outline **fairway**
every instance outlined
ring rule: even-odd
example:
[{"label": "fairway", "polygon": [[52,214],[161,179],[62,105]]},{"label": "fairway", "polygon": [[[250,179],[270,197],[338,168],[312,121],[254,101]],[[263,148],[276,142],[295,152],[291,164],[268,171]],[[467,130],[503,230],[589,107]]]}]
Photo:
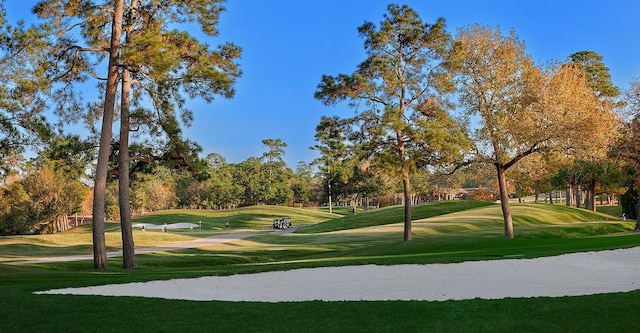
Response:
[{"label": "fairway", "polygon": [[[388,330],[403,321],[409,330],[472,331],[494,332],[535,327],[534,331],[560,332],[578,330],[585,332],[610,331],[606,321],[615,322],[614,331],[626,331],[637,324],[637,319],[627,309],[638,307],[639,291],[621,279],[639,280],[638,271],[626,271],[622,267],[639,267],[636,252],[630,258],[615,256],[619,262],[606,261],[605,270],[597,274],[588,270],[603,263],[570,264],[572,256],[608,253],[612,250],[637,251],[640,239],[633,231],[634,221],[620,221],[613,216],[560,206],[528,204],[513,205],[516,238],[509,240],[503,238],[500,205],[479,202],[449,201],[414,206],[414,240],[402,242],[402,206],[376,209],[353,215],[330,214],[320,210],[257,206],[228,211],[183,210],[158,212],[136,219],[133,223],[152,223],[158,225],[188,222],[197,224],[199,228],[189,229],[135,231],[138,268],[132,271],[119,268],[120,257],[109,257],[109,271],[92,271],[90,258],[77,261],[28,263],[24,265],[7,265],[20,261],[53,258],[69,255],[90,255],[90,228],[83,227],[55,235],[0,237],[0,288],[7,306],[0,309],[0,316],[7,318],[0,326],[3,331],[31,331],[35,329],[56,332],[76,331],[68,325],[90,331],[94,324],[111,317],[102,331],[130,330],[131,326],[118,321],[122,309],[130,309],[129,323],[155,331],[217,331],[242,330],[283,331],[280,321],[271,320],[273,312],[286,312],[287,330],[314,332],[309,319],[324,331]],[[212,293],[184,286],[176,292],[182,297],[141,296],[147,286],[174,295],[177,289],[158,287],[155,283],[177,284],[189,280],[226,279],[217,290],[233,296],[218,299],[213,297],[194,303],[186,298],[193,294],[203,297]],[[33,294],[45,290],[131,284],[138,295],[125,290],[121,295],[145,297],[120,297]],[[66,315],[34,324],[26,313],[60,306],[73,307],[80,303],[85,310],[82,316]],[[556,265],[568,269],[565,273],[536,274],[515,272],[514,266],[498,269],[491,265],[510,265],[528,262],[541,267],[541,262],[558,260]],[[514,273],[506,278],[489,278],[490,283],[521,292],[513,295],[479,294],[460,295],[469,289],[488,293],[496,287],[479,283],[481,276],[505,271]],[[264,284],[251,278],[252,276],[272,276],[270,284],[279,299],[241,298],[263,289]],[[119,225],[110,222],[106,227],[109,251],[119,251]],[[439,279],[421,271],[404,271],[396,268],[437,267],[441,265],[457,272],[447,272]],[[298,230],[291,232],[272,231],[272,220],[290,217]],[[172,321],[158,326],[154,318],[166,308],[173,309]],[[583,283],[578,277],[593,277],[601,284],[585,283],[598,290],[577,292]],[[386,270],[386,285],[372,286],[375,270]],[[292,291],[308,291],[307,296],[299,299],[283,298]],[[549,298],[553,288],[567,292],[567,296]],[[200,314],[188,324],[179,318],[188,318],[195,308]],[[601,320],[594,320],[586,308],[599,310]],[[351,277],[342,273],[356,268],[366,270]],[[406,314],[427,309],[432,315],[410,316]],[[330,280],[321,280],[320,270],[328,270]],[[408,280],[409,276],[422,277],[417,284]],[[459,312],[476,314],[470,317],[458,318]],[[366,298],[357,296],[358,287],[364,289]],[[216,244],[205,242],[214,238],[226,239]],[[485,273],[475,273],[467,267],[481,268]],[[543,281],[543,287],[535,287],[531,281]],[[508,317],[528,317],[526,323]],[[405,296],[392,295],[397,290],[404,290]],[[223,226],[228,220],[232,227],[228,232]],[[430,292],[440,293],[430,298],[423,296]],[[225,314],[224,323],[217,320],[219,314]],[[487,326],[489,317],[497,322]],[[178,248],[175,244],[192,244]],[[327,318],[326,311],[335,313]]]}]

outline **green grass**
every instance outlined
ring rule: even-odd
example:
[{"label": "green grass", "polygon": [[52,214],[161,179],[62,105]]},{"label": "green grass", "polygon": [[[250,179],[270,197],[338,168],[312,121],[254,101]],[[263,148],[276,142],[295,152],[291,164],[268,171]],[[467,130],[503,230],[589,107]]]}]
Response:
[{"label": "green grass", "polygon": [[[232,232],[267,232],[272,230],[272,224],[274,219],[285,217],[290,217],[296,225],[317,223],[338,216],[317,210],[269,206],[252,206],[233,210],[169,210],[156,212],[135,217],[132,223],[151,223],[160,226],[166,223],[192,222],[199,226],[193,230],[185,229],[175,229],[168,233],[162,233],[159,229],[143,231],[134,227],[134,236],[136,247],[148,247],[181,241],[186,241],[226,232],[225,223],[229,221]],[[52,257],[61,255],[92,254],[92,245],[91,224],[86,224],[64,233],[47,235],[27,236],[0,237],[0,263],[5,261],[26,260],[30,257]],[[105,225],[107,250],[112,252],[121,248],[120,224],[112,222]]]},{"label": "green grass", "polygon": [[190,222],[198,224],[202,221],[203,230],[207,232],[218,232],[225,229],[225,223],[228,222],[233,230],[270,230],[274,219],[288,217],[292,219],[296,225],[315,224],[340,215],[334,214],[329,214],[328,212],[314,209],[299,209],[286,207],[270,206],[251,206],[230,210],[169,210],[156,212],[140,216],[134,219],[134,223],[151,223],[159,225],[166,223]]},{"label": "green grass", "polygon": [[[340,230],[353,229],[379,225],[398,223],[402,222],[404,218],[404,211],[403,207],[395,206],[371,210],[356,214],[337,218],[302,229],[300,232],[305,233],[319,233]],[[440,202],[423,204],[412,207],[412,220],[417,220],[480,207],[495,206],[495,204],[477,201],[442,201]]]},{"label": "green grass", "polygon": [[[514,204],[512,208],[516,238],[509,240],[502,238],[502,218],[500,205],[465,201],[455,201],[420,205],[413,208],[413,241],[402,242],[402,207],[390,207],[342,217],[319,210],[258,206],[228,211],[180,210],[159,212],[136,218],[134,222],[156,223],[202,222],[203,229],[166,232],[135,230],[136,245],[148,246],[224,233],[224,222],[229,221],[235,230],[258,232],[258,236],[209,247],[137,256],[138,269],[131,271],[121,269],[121,258],[109,258],[110,270],[94,272],[91,261],[15,266],[1,264],[13,260],[66,254],[91,253],[91,230],[86,226],[62,234],[21,237],[0,237],[0,332],[174,332],[179,331],[202,332],[389,332],[393,331],[466,332],[640,332],[640,318],[634,310],[640,306],[640,291],[576,297],[432,302],[297,302],[291,303],[199,302],[123,297],[33,295],[34,291],[56,288],[213,275],[222,275],[306,267],[369,264],[433,263],[496,259],[515,256],[528,258],[584,251],[640,246],[640,234],[631,232],[635,223],[618,221],[616,215],[590,212],[558,205]],[[292,218],[295,225],[307,225],[294,234],[276,234],[268,232],[272,220],[284,216]],[[119,227],[111,222],[106,228],[109,249],[119,248]]]},{"label": "green grass", "polygon": [[617,218],[619,218],[622,214],[622,207],[617,205],[606,205],[602,206],[597,206],[597,211],[601,213],[613,216]]}]

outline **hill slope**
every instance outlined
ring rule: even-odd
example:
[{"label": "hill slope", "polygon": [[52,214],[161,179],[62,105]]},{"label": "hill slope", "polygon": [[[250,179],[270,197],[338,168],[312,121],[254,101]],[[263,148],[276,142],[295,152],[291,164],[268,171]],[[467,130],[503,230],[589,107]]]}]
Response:
[{"label": "hill slope", "polygon": [[[431,234],[454,233],[464,231],[477,231],[481,229],[491,234],[499,234],[499,229],[503,228],[503,218],[501,209],[498,204],[475,201],[444,201],[417,205],[412,208],[413,232],[419,234]],[[518,230],[526,230],[550,226],[565,227],[569,229],[584,228],[580,223],[590,223],[593,228],[602,228],[602,222],[618,220],[609,215],[560,205],[530,204],[513,204],[511,208],[514,227]],[[378,229],[374,232],[396,232],[401,229],[404,215],[403,206],[394,206],[333,219],[301,229],[297,232],[307,234],[362,229]],[[609,230],[613,233],[620,230]]]},{"label": "hill slope", "polygon": [[242,229],[262,229],[271,227],[274,219],[286,217],[290,218],[295,225],[303,225],[314,224],[334,218],[339,215],[332,214],[314,209],[306,209],[276,206],[258,205],[260,206],[251,206],[228,210],[190,210],[186,209],[178,210],[168,210],[156,212],[134,218],[134,223],[151,223],[159,225],[182,222],[201,223],[202,221],[203,229],[221,230],[225,228],[225,223],[229,222],[231,229],[235,230]]},{"label": "hill slope", "polygon": [[[363,212],[353,215],[349,215],[323,222],[313,226],[306,227],[298,231],[300,233],[317,233],[353,229],[362,228],[372,226],[391,224],[403,222],[404,216],[404,206],[392,206]],[[478,201],[462,200],[457,201],[443,201],[412,206],[412,220],[418,220],[452,213],[465,211],[482,207],[491,207],[497,204]]]}]

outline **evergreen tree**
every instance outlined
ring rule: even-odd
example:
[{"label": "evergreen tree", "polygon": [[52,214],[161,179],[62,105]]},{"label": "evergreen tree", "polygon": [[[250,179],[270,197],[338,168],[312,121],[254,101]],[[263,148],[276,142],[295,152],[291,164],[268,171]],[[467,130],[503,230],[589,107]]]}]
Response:
[{"label": "evergreen tree", "polygon": [[[229,98],[234,94],[233,85],[240,72],[235,61],[241,52],[237,46],[228,43],[213,50],[187,33],[175,29],[183,24],[198,22],[206,35],[213,36],[217,34],[216,26],[220,12],[224,9],[217,0],[180,1],[174,0],[159,2],[138,1],[44,0],[36,5],[35,12],[63,34],[52,53],[52,63],[61,63],[69,81],[80,82],[91,76],[99,77],[101,61],[107,56],[109,61],[107,82],[104,86],[105,101],[94,105],[88,119],[101,114],[103,118],[95,181],[94,206],[94,268],[99,269],[107,268],[104,247],[104,197],[111,143],[111,130],[118,82],[122,84],[120,107],[121,111],[119,174],[121,186],[119,193],[124,256],[123,265],[127,268],[135,267],[129,210],[129,176],[128,139],[130,123],[147,128],[151,137],[164,133],[175,149],[169,153],[174,161],[189,161],[194,145],[182,139],[178,118],[187,125],[192,118],[191,112],[185,108],[186,98],[202,98],[210,103],[217,94]],[[76,43],[75,36],[82,36],[84,40]],[[72,90],[66,99],[74,100]],[[71,31],[77,26],[81,32]]]},{"label": "evergreen tree", "polygon": [[37,145],[47,141],[52,134],[52,129],[41,112],[46,108],[47,93],[51,88],[51,81],[47,75],[46,66],[42,66],[44,54],[42,50],[47,49],[47,38],[49,31],[47,26],[34,26],[27,28],[22,20],[13,26],[7,20],[3,0],[0,3],[0,154],[0,179],[7,175],[13,166],[10,161],[30,147],[37,149]]},{"label": "evergreen tree", "polygon": [[390,5],[379,27],[370,22],[365,22],[358,30],[363,39],[367,57],[352,75],[323,76],[314,97],[329,105],[333,105],[340,101],[347,101],[355,105],[360,101],[358,113],[353,119],[359,133],[352,141],[360,147],[366,158],[377,154],[390,163],[402,179],[404,202],[404,241],[411,240],[411,190],[410,174],[418,167],[454,161],[460,154],[460,145],[464,145],[465,140],[456,123],[452,121],[446,111],[451,106],[443,96],[454,90],[448,59],[452,48],[451,37],[445,30],[445,21],[442,17],[433,24],[424,24],[416,12],[407,6]]}]

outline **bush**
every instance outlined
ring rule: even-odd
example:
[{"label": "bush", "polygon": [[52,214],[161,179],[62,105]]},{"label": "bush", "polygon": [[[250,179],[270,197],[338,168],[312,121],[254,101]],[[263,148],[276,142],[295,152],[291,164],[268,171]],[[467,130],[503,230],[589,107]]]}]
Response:
[{"label": "bush", "polygon": [[20,183],[14,183],[0,190],[0,234],[5,235],[32,234],[34,231],[34,226],[29,217],[30,198]]},{"label": "bush", "polygon": [[496,195],[491,191],[487,189],[480,188],[473,194],[472,199],[472,200],[489,202],[494,202],[496,199]]}]

